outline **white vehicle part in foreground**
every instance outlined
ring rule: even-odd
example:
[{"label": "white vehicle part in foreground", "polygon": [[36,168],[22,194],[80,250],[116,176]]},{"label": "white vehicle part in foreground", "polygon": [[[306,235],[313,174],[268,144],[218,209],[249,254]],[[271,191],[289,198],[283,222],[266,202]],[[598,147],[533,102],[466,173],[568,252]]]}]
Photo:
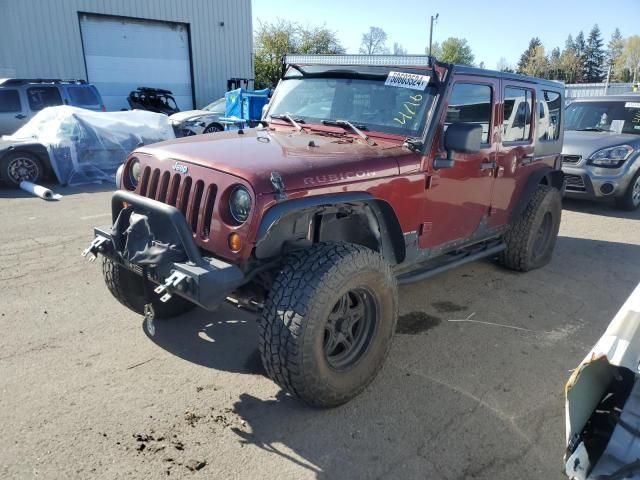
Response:
[{"label": "white vehicle part in foreground", "polygon": [[[580,441],[572,453],[566,460],[565,471],[570,478],[578,480],[604,478],[617,472],[626,465],[630,465],[640,459],[640,283],[611,322],[604,334],[571,376],[565,388],[566,400],[566,439],[567,447]],[[626,401],[606,447],[598,461],[593,466],[584,442],[578,439],[592,415],[607,392],[614,378],[619,378],[621,369],[626,369],[635,375],[634,385]],[[624,474],[618,478],[640,478],[640,469]]]},{"label": "white vehicle part in foreground", "polygon": [[56,194],[51,190],[43,186],[26,181],[21,181],[20,188],[29,193],[33,195],[41,198],[47,200],[57,200],[63,197],[61,194]]}]

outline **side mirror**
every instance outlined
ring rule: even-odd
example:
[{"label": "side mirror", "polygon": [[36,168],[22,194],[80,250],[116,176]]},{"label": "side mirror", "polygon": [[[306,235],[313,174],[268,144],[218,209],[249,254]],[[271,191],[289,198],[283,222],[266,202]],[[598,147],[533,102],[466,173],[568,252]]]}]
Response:
[{"label": "side mirror", "polygon": [[450,124],[445,133],[444,144],[447,154],[446,158],[439,157],[434,160],[433,165],[434,169],[451,168],[454,166],[455,162],[453,155],[454,152],[463,153],[479,153],[482,140],[482,125],[471,123],[458,123]]}]

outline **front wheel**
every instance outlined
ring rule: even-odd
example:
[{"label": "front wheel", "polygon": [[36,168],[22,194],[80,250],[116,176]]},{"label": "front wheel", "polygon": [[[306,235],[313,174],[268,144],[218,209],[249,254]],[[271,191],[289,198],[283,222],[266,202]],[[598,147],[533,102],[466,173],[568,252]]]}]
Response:
[{"label": "front wheel", "polygon": [[204,129],[203,133],[206,134],[210,133],[221,132],[223,129],[218,125],[214,124],[210,124]]},{"label": "front wheel", "polygon": [[308,249],[292,253],[285,262],[272,287],[259,323],[260,338],[259,347],[263,363],[269,376],[283,388],[306,403],[318,407],[333,407],[345,403],[359,394],[377,375],[388,353],[397,321],[398,309],[396,280],[388,263],[377,253],[362,246],[345,243],[320,243]]},{"label": "front wheel", "polygon": [[3,157],[0,161],[0,176],[7,184],[18,187],[22,181],[28,181],[34,183],[41,181],[44,175],[43,166],[39,158],[34,154],[27,152],[14,152]]},{"label": "front wheel", "polygon": [[144,307],[147,302],[145,294],[145,287],[143,282],[147,282],[149,291],[151,291],[151,302],[153,306],[156,318],[170,318],[192,310],[196,305],[174,294],[167,302],[161,302],[156,294],[152,292],[155,286],[149,281],[120,265],[105,257],[103,263],[103,277],[106,285],[111,294],[122,304],[134,312],[144,316]]},{"label": "front wheel", "polygon": [[560,225],[562,206],[561,194],[558,189],[545,185],[539,185],[530,200],[523,213],[513,221],[504,237],[506,248],[498,257],[500,263],[507,268],[520,271],[527,271],[544,266],[550,261],[556,241]]},{"label": "front wheel", "polygon": [[640,169],[635,175],[629,185],[625,193],[620,197],[615,199],[616,207],[623,210],[632,211],[638,209],[640,206]]}]

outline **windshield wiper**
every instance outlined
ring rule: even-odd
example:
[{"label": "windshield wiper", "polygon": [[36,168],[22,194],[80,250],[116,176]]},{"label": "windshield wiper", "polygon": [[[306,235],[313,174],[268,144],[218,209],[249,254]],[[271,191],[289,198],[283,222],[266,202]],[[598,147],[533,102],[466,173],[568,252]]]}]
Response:
[{"label": "windshield wiper", "polygon": [[611,131],[609,130],[597,127],[590,127],[586,128],[577,129],[574,131],[594,131],[598,132]]},{"label": "windshield wiper", "polygon": [[290,123],[295,127],[297,131],[300,131],[304,128],[299,124],[304,122],[305,121],[299,118],[295,120],[290,114],[286,113],[284,114],[278,114],[270,115],[271,118],[279,119],[288,121]]},{"label": "windshield wiper", "polygon": [[367,144],[371,146],[375,146],[377,144],[370,137],[365,134],[362,130],[367,128],[363,125],[359,125],[357,126],[350,122],[346,120],[322,120],[322,124],[332,126],[339,126],[343,128],[347,128],[362,138]]}]

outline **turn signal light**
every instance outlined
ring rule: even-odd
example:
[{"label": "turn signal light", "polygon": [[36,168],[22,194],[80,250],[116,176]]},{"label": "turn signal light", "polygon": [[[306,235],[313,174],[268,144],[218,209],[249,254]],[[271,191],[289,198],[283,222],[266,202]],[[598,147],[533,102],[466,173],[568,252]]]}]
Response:
[{"label": "turn signal light", "polygon": [[240,236],[240,235],[234,232],[229,235],[228,240],[228,245],[232,252],[236,253],[241,250],[242,244]]}]

